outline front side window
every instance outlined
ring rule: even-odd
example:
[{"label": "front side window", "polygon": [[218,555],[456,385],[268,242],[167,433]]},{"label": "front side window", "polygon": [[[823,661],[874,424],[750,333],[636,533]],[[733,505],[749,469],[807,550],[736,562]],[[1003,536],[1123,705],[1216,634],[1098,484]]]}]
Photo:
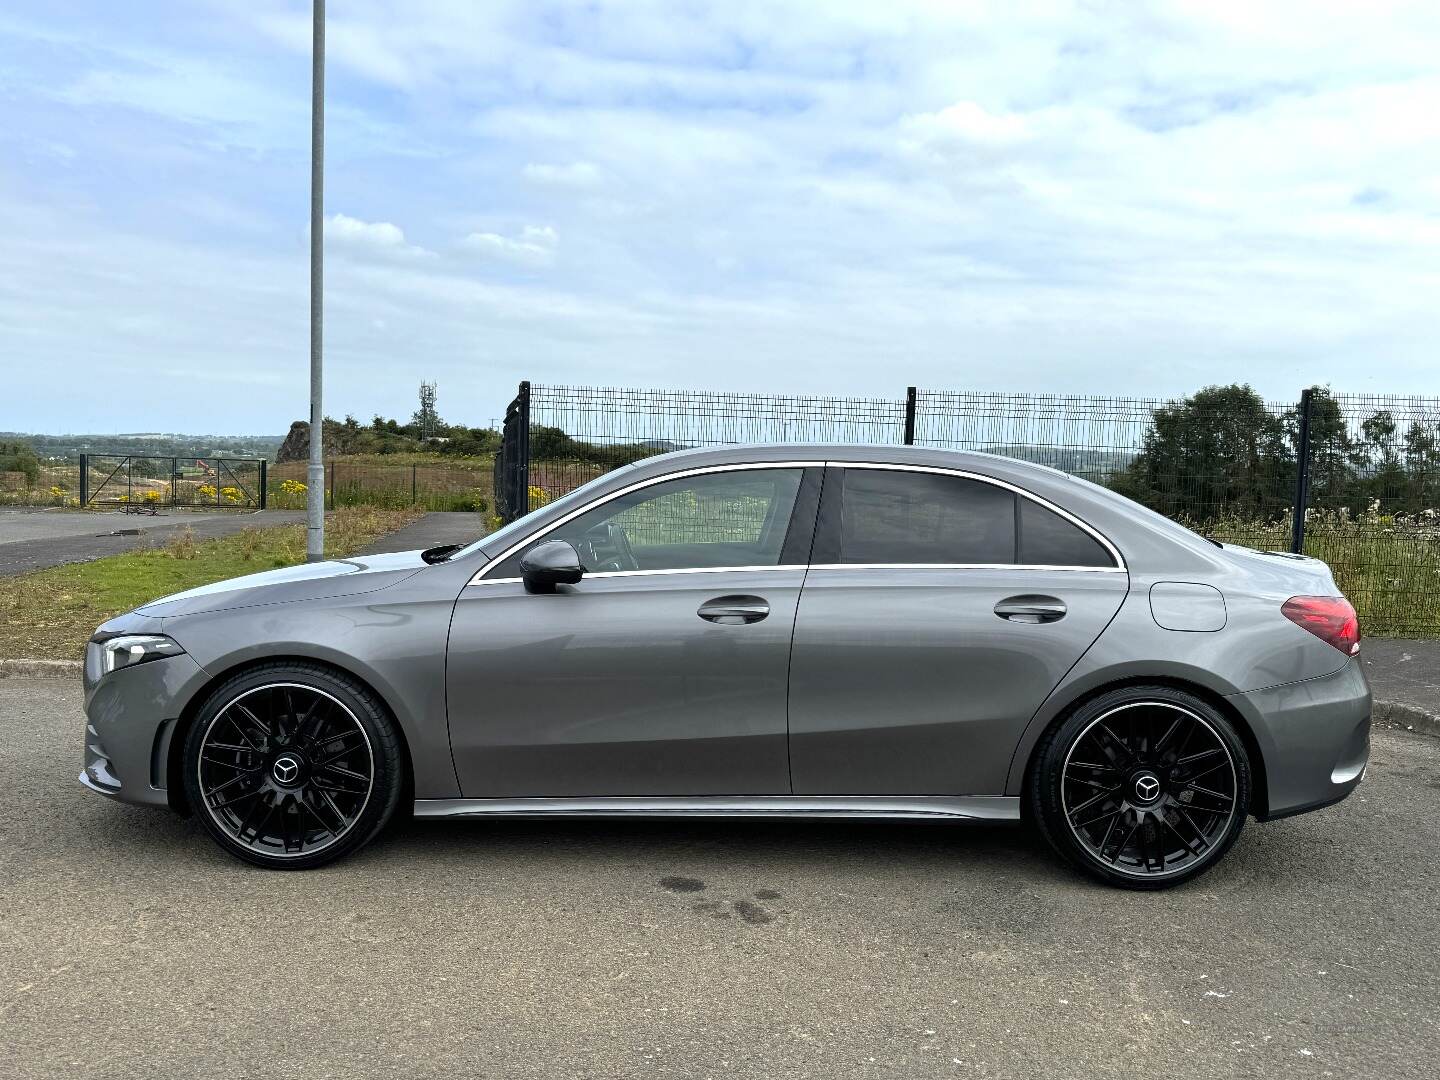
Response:
[{"label": "front side window", "polygon": [[1110,568],[1116,565],[1112,557],[1092,535],[1038,502],[997,485],[954,475],[893,470],[845,469],[841,502],[838,562],[849,564],[1018,565]]},{"label": "front side window", "polygon": [[[534,541],[564,540],[574,546],[587,573],[622,571],[714,568],[779,565],[803,473],[798,467],[714,472],[660,482],[619,497],[574,518]],[[489,578],[518,577],[521,549],[485,577]]]}]

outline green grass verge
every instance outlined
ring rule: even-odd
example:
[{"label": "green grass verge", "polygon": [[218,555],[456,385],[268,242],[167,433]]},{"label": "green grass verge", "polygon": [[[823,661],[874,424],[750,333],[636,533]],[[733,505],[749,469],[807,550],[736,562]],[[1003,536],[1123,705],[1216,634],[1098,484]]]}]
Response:
[{"label": "green grass verge", "polygon": [[[164,595],[221,580],[303,562],[305,557],[305,526],[299,524],[244,531],[231,536],[197,542],[187,528],[161,547],[51,568],[0,580],[0,658],[77,659],[94,628],[109,618]],[[423,516],[423,509],[391,510],[368,508],[344,508],[327,516],[326,556],[350,556],[379,538]]]}]

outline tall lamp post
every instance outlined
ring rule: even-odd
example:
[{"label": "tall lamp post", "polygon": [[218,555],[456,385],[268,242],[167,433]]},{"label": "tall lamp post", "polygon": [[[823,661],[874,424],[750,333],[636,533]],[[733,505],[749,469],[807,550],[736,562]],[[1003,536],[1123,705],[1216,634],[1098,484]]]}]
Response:
[{"label": "tall lamp post", "polygon": [[325,472],[323,459],[322,346],[323,310],[323,204],[325,0],[312,0],[313,41],[312,46],[311,200],[310,213],[310,430],[308,467],[306,557],[309,562],[323,561],[324,557]]}]

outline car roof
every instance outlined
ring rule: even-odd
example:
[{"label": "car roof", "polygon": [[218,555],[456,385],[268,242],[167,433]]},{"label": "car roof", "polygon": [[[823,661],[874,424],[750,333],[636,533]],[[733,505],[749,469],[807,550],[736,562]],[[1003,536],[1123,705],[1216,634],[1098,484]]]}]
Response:
[{"label": "car roof", "polygon": [[1054,468],[1011,457],[981,452],[909,445],[841,443],[766,443],[762,444],[729,444],[680,450],[645,458],[632,466],[640,475],[652,475],[715,464],[736,464],[778,461],[843,462],[927,465],[956,469],[970,469],[1006,478],[1013,474],[1029,474],[1069,481],[1070,475]]}]

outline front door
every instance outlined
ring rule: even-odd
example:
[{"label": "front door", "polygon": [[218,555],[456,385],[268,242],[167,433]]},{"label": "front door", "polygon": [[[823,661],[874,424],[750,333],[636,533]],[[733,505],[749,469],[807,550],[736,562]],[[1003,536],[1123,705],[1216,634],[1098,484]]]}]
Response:
[{"label": "front door", "polygon": [[749,466],[699,472],[621,492],[529,541],[564,539],[575,547],[587,572],[581,582],[550,595],[528,595],[518,577],[519,550],[465,589],[455,607],[446,662],[451,743],[464,796],[473,798],[745,795],[789,794],[786,724],[787,677],[792,632],[814,521],[820,469]]},{"label": "front door", "polygon": [[1113,617],[1128,590],[1128,576],[1105,546],[1077,523],[1008,486],[938,471],[848,466],[827,475],[814,559],[799,605],[792,658],[790,717],[793,790],[797,794],[1004,795],[1009,763],[1021,733],[1040,705]]}]

